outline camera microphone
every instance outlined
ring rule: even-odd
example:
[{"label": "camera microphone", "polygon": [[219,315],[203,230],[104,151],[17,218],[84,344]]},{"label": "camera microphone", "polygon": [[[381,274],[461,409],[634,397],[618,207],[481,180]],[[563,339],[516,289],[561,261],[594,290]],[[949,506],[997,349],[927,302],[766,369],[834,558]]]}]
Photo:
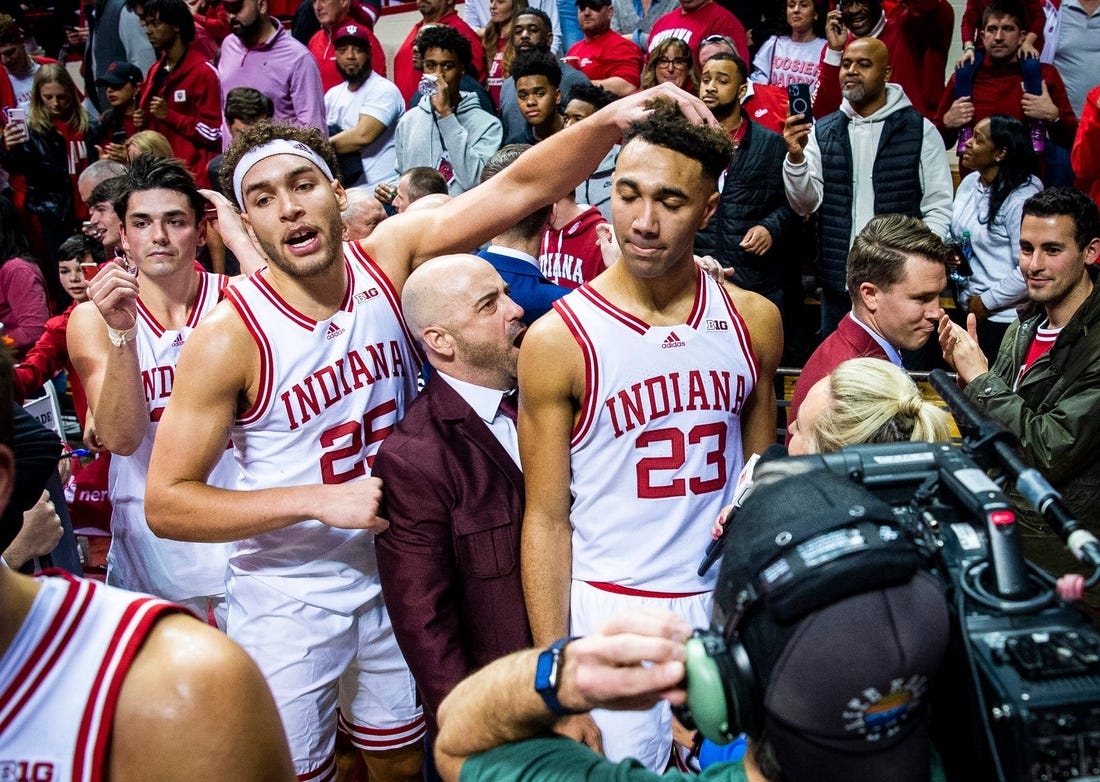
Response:
[{"label": "camera microphone", "polygon": [[1100,542],[1091,532],[1085,531],[1062,502],[1061,496],[1039,471],[1024,461],[1017,450],[1017,437],[1001,424],[979,413],[946,372],[938,369],[930,373],[929,380],[951,411],[964,438],[964,447],[977,457],[990,457],[1007,472],[1017,490],[1029,503],[1049,523],[1079,561],[1094,568],[1100,568]]},{"label": "camera microphone", "polygon": [[719,537],[711,541],[706,548],[704,557],[697,571],[697,575],[701,577],[705,575],[717,560],[721,557],[724,539],[736,515],[736,511],[740,508],[752,487],[754,471],[762,465],[774,460],[788,457],[787,448],[774,442],[766,448],[763,454],[757,457],[754,455],[742,470],[736,487],[731,509],[722,527],[722,531]]}]

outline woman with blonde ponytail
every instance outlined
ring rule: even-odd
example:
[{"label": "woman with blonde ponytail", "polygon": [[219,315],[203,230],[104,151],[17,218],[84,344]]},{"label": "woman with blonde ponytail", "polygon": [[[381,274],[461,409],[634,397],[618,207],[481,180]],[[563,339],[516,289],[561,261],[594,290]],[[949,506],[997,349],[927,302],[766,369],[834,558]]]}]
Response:
[{"label": "woman with blonde ponytail", "polygon": [[915,441],[945,441],[951,438],[950,423],[946,411],[923,399],[918,388],[905,372],[888,361],[876,358],[857,358],[843,362],[828,376],[820,380],[808,393],[791,428],[792,434],[789,451],[793,455],[830,452],[852,444]]}]

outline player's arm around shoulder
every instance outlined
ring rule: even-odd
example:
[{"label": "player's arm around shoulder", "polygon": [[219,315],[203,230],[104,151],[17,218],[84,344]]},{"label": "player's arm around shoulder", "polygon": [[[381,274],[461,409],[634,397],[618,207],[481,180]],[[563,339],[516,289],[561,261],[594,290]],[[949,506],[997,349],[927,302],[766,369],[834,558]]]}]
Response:
[{"label": "player's arm around shoulder", "polygon": [[119,781],[162,782],[227,779],[241,782],[296,779],[284,733],[272,696],[259,670],[245,652],[223,634],[185,615],[169,615],[158,621],[143,644],[123,682],[112,729],[109,778]]},{"label": "player's arm around shoulder", "polygon": [[741,420],[743,453],[746,458],[754,453],[761,453],[776,440],[777,413],[775,399],[774,379],[781,359],[784,343],[783,329],[781,315],[775,304],[759,294],[742,289],[728,281],[724,284],[746,325],[751,343],[751,348],[759,366],[759,376],[751,396],[742,411]]},{"label": "player's arm around shoulder", "polygon": [[518,422],[519,443],[526,490],[526,506],[521,535],[521,573],[532,633],[536,643],[550,643],[566,633],[568,621],[569,587],[571,574],[570,483],[570,441],[578,406],[584,399],[585,367],[580,349],[560,315],[552,310],[533,324],[525,336],[519,357],[519,384],[520,400]]}]

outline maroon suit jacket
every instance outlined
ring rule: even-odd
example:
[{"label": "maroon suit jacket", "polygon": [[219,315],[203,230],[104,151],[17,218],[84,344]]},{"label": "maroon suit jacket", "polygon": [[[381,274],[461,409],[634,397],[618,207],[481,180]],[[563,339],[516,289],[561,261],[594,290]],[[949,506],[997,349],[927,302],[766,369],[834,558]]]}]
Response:
[{"label": "maroon suit jacket", "polygon": [[384,504],[381,514],[390,521],[390,528],[376,538],[377,561],[384,595],[397,639],[419,688],[432,736],[436,731],[435,714],[442,700],[460,680],[492,660],[532,645],[519,571],[520,524],[524,510],[523,474],[479,417],[447,383],[433,374],[425,389],[381,445],[372,468],[373,475],[383,480]]},{"label": "maroon suit jacket", "polygon": [[788,416],[788,434],[786,440],[788,447],[791,439],[789,422],[796,419],[798,410],[804,398],[817,381],[830,374],[840,364],[849,359],[861,357],[872,357],[889,360],[885,351],[862,327],[853,321],[854,316],[849,313],[842,318],[836,330],[824,340],[807,361],[798,379]]}]

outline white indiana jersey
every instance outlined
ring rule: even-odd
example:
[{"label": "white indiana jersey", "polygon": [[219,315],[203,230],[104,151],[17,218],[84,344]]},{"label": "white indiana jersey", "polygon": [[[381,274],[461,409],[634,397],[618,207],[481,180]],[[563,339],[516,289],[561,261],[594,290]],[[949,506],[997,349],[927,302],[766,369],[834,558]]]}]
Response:
[{"label": "white indiana jersey", "polygon": [[[149,528],[145,517],[144,498],[148,468],[156,432],[173,387],[175,368],[184,343],[204,315],[217,304],[228,279],[223,275],[198,272],[199,283],[195,302],[187,322],[181,329],[166,330],[139,300],[136,342],[139,363],[150,422],[140,445],[130,456],[112,455],[109,471],[108,490],[112,505],[112,540],[108,555],[108,583],[129,590],[149,593],[171,600],[186,600],[194,597],[224,595],[225,572],[230,549],[229,544],[184,542],[158,538]],[[211,486],[228,487],[232,485],[236,471],[231,452],[227,449],[207,480]]]},{"label": "white indiana jersey", "polygon": [[[255,341],[261,356],[260,388],[253,406],[236,418],[232,439],[241,471],[235,488],[242,490],[338,483],[367,478],[377,449],[415,396],[420,359],[400,312],[399,297],[383,271],[354,244],[345,244],[345,262],[349,283],[342,305],[328,320],[318,322],[296,311],[279,295],[264,272],[256,273],[227,294]],[[338,529],[313,519],[238,542],[230,561],[232,573],[264,579],[281,592],[310,604],[340,612],[351,612],[380,594],[372,532]]]},{"label": "white indiana jersey", "polygon": [[0,780],[35,782],[106,779],[106,760],[119,689],[137,652],[157,618],[183,609],[155,598],[123,592],[107,586],[66,576],[40,578],[40,589],[27,616],[0,662]]},{"label": "white indiana jersey", "polygon": [[571,438],[571,474],[572,578],[670,594],[699,592],[713,588],[716,568],[705,579],[695,576],[715,518],[732,493],[743,461],[739,412],[757,382],[759,370],[744,323],[724,288],[700,271],[695,302],[686,324],[671,326],[651,326],[614,305],[586,284],[554,304],[583,351],[585,367],[585,399]]}]

